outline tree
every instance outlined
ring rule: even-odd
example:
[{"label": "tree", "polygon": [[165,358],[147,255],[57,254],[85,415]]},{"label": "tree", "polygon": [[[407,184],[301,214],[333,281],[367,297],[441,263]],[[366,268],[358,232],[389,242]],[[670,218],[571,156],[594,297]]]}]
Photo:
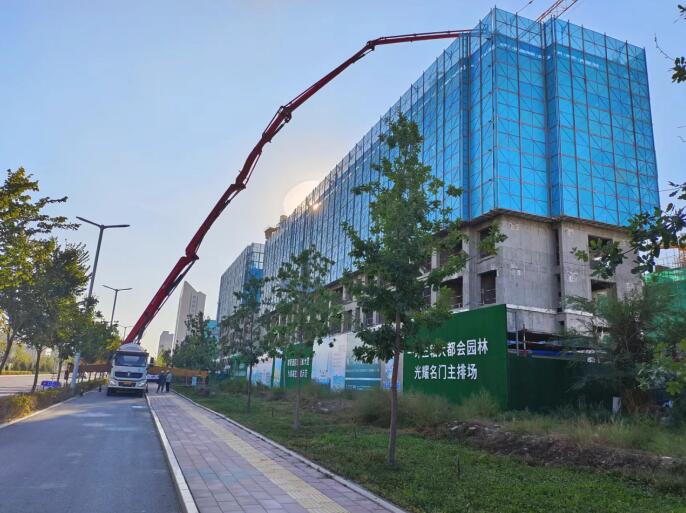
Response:
[{"label": "tree", "polygon": [[263,323],[265,318],[261,313],[262,305],[261,296],[263,284],[263,280],[251,275],[242,290],[234,293],[238,305],[231,315],[222,320],[221,325],[223,333],[221,339],[222,353],[228,355],[237,355],[248,368],[247,393],[247,410],[250,411],[252,390],[252,373],[254,365],[258,363],[261,356],[266,353],[265,338],[266,329]]},{"label": "tree", "polygon": [[44,349],[57,346],[62,333],[66,328],[66,317],[76,297],[82,293],[88,280],[86,263],[87,254],[81,245],[66,245],[63,249],[55,244],[48,258],[35,269],[31,282],[25,282],[16,288],[16,299],[22,306],[24,315],[28,320],[22,333],[25,343],[36,351],[35,373],[32,392],[36,389],[41,356]]},{"label": "tree", "polygon": [[334,292],[326,287],[326,278],[333,262],[322,254],[312,245],[297,255],[291,255],[289,261],[283,263],[278,271],[274,286],[275,306],[271,316],[274,321],[269,334],[272,356],[293,357],[298,360],[296,400],[294,408],[293,429],[298,430],[300,426],[300,415],[302,380],[304,371],[300,368],[304,358],[311,356],[315,344],[320,345],[329,333],[331,323],[339,312],[338,298]]},{"label": "tree", "polygon": [[[664,52],[657,42],[657,37],[655,37],[657,48],[660,53],[669,60],[673,61],[673,67],[671,68],[672,74],[672,82],[679,83],[686,82],[686,57],[682,56],[674,58],[670,57],[667,53]],[[679,18],[686,19],[686,6],[679,4],[677,8],[679,12]]]},{"label": "tree", "polygon": [[35,268],[49,255],[54,245],[53,241],[39,239],[41,236],[48,235],[55,229],[75,229],[78,225],[69,223],[64,216],[52,216],[45,213],[46,207],[65,202],[67,197],[55,199],[48,197],[34,198],[32,193],[39,192],[38,183],[21,167],[15,171],[8,170],[5,180],[0,187],[0,308],[6,317],[7,325],[4,353],[0,365],[0,375],[5,366],[17,334],[30,319],[25,316],[16,300],[17,288],[33,280]]},{"label": "tree", "polygon": [[[686,249],[686,208],[683,203],[686,199],[686,182],[680,183],[669,182],[671,189],[669,196],[672,200],[663,208],[657,207],[650,212],[642,212],[635,215],[628,222],[628,242],[623,245],[616,241],[590,241],[588,249],[573,248],[573,252],[579,260],[588,262],[592,254],[594,262],[592,274],[604,278],[609,278],[615,275],[617,267],[632,257],[632,273],[640,274],[653,272],[662,251],[675,248]],[[633,379],[640,382],[644,389],[650,386],[666,386],[668,391],[675,397],[681,395],[679,400],[686,404],[686,398],[683,394],[686,383],[686,342],[683,336],[683,330],[676,324],[663,322],[663,326],[678,326],[669,333],[663,333],[662,339],[653,341],[653,345],[650,349],[652,356],[651,360],[633,368],[638,373]],[[676,83],[686,82],[686,57],[677,57],[674,61],[672,81]],[[680,19],[686,19],[686,6],[678,5]],[[657,46],[664,55],[671,59]],[[646,303],[647,309],[652,306]]]},{"label": "tree", "polygon": [[170,365],[172,361],[171,350],[169,349],[160,349],[157,356],[156,361],[156,366],[161,367],[166,367]]},{"label": "tree", "polygon": [[[399,112],[397,120],[389,123],[389,134],[380,136],[394,157],[382,159],[381,164],[372,168],[381,174],[377,180],[353,189],[354,194],[370,194],[370,236],[364,240],[349,224],[343,227],[352,244],[351,254],[356,272],[347,272],[344,281],[363,310],[367,312],[380,312],[383,322],[378,327],[358,326],[355,331],[363,343],[354,350],[355,357],[369,363],[377,358],[393,364],[390,392],[391,414],[387,460],[395,466],[398,405],[398,377],[400,356],[407,350],[421,351],[431,341],[424,335],[450,316],[447,291],[440,287],[445,278],[462,270],[470,257],[461,247],[466,237],[459,228],[461,224],[450,208],[441,205],[440,196],[445,183],[431,174],[431,168],[420,161],[422,139],[417,125]],[[496,244],[504,239],[496,225],[492,225],[490,232],[479,244],[482,253],[494,253]],[[432,269],[430,263],[435,250],[451,255],[440,267]],[[427,304],[424,294],[426,287],[439,291],[438,301],[433,305]],[[447,186],[445,190],[449,196],[457,197],[462,193],[457,187]]]},{"label": "tree", "polygon": [[637,274],[654,271],[656,263],[663,250],[674,248],[686,248],[686,206],[676,203],[686,201],[686,183],[680,184],[670,182],[671,191],[669,196],[677,201],[668,203],[664,209],[655,206],[652,212],[642,212],[631,217],[628,224],[628,247],[623,247],[619,241],[606,241],[590,240],[588,249],[573,248],[573,254],[581,261],[588,262],[593,254],[594,263],[592,274],[604,278],[612,277],[615,273],[618,266],[629,258],[633,258],[632,273]]},{"label": "tree", "polygon": [[15,345],[15,350],[10,361],[14,370],[30,370],[32,363],[31,355],[26,350],[22,344]]},{"label": "tree", "polygon": [[204,319],[203,311],[194,316],[189,316],[185,323],[189,332],[185,339],[175,348],[171,361],[174,367],[197,369],[210,369],[214,367],[217,356],[217,341],[210,328],[208,320]]},{"label": "tree", "polygon": [[588,336],[597,366],[591,367],[576,385],[580,387],[598,383],[620,394],[624,406],[631,413],[638,412],[647,401],[639,376],[641,369],[652,361],[655,346],[669,328],[673,314],[672,298],[659,289],[651,287],[644,287],[639,291],[619,299],[613,296],[601,297],[591,300],[579,297],[568,298],[568,303],[575,309],[589,314],[584,322],[584,327],[580,334]]}]

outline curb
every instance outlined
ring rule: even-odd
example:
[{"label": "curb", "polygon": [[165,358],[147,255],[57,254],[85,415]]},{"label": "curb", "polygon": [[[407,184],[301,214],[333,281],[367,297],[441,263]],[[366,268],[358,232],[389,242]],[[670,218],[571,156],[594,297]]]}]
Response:
[{"label": "curb", "polygon": [[146,402],[155,424],[157,433],[164,451],[166,461],[170,470],[175,489],[180,502],[183,513],[198,513],[198,510],[180,466],[157,415],[151,405],[148,395],[146,393]]},{"label": "curb", "polygon": [[407,513],[406,511],[393,504],[362,487],[315,463],[301,455],[287,448],[282,445],[226,416],[198,403],[183,395],[173,391],[173,393],[196,406],[205,410],[263,441],[297,459],[301,462],[318,471],[333,480],[368,499],[393,513]]},{"label": "curb", "polygon": [[[79,397],[83,397],[80,395],[74,395],[64,400],[51,405],[45,408],[38,410],[23,417],[18,418],[5,423],[0,424],[0,430],[1,430],[10,426],[45,412],[58,406],[63,405]],[[92,389],[84,392],[83,396],[94,391]]]}]

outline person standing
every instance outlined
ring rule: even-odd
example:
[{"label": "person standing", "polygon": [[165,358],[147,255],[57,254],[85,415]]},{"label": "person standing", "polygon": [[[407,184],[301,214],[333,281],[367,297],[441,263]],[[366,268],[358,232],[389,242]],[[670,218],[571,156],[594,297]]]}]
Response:
[{"label": "person standing", "polygon": [[166,380],[166,378],[164,370],[161,370],[158,375],[158,382],[157,393],[163,392]]},{"label": "person standing", "polygon": [[166,392],[169,392],[172,381],[173,376],[172,375],[171,369],[169,369],[166,374],[166,380],[165,378],[166,384]]}]

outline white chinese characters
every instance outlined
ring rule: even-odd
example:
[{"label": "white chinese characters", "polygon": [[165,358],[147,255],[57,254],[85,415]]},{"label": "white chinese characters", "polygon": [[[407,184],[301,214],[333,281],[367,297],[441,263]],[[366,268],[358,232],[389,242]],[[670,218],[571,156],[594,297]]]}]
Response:
[{"label": "white chinese characters", "polygon": [[476,364],[459,364],[421,365],[415,366],[414,374],[414,378],[418,380],[477,380],[478,372]]},{"label": "white chinese characters", "polygon": [[469,363],[471,359],[486,355],[489,350],[489,344],[487,338],[475,338],[466,340],[450,341],[440,350],[426,351],[415,356],[419,358],[454,358],[467,359],[465,363],[460,362],[422,365],[416,365],[414,369],[414,379],[424,381],[452,381],[469,380],[476,381],[478,377],[477,363]]}]

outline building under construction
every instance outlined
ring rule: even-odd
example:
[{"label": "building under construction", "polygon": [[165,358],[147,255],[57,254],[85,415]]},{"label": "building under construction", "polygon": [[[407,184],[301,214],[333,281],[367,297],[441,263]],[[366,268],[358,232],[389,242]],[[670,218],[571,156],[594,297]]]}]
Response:
[{"label": "building under construction", "polygon": [[[452,291],[454,311],[472,310],[493,304],[505,304],[508,339],[546,340],[580,324],[580,313],[566,307],[562,298],[570,296],[592,297],[599,294],[625,295],[640,285],[640,278],[630,272],[631,262],[620,265],[614,278],[607,280],[592,277],[592,263],[581,262],[571,253],[574,248],[587,248],[591,239],[625,241],[624,226],[632,215],[659,206],[658,187],[645,52],[642,48],[557,18],[535,21],[494,8],[472,31],[456,39],[380,119],[290,216],[281,221],[265,243],[264,274],[274,277],[281,263],[311,244],[335,262],[328,279],[335,288],[345,268],[351,268],[350,245],[340,226],[345,221],[365,237],[369,232],[369,198],[352,194],[351,188],[377,178],[371,166],[390,154],[379,138],[399,110],[417,123],[424,138],[422,159],[445,184],[463,188],[461,198],[440,197],[464,222],[470,241],[465,250],[472,256],[466,269],[445,282]],[[478,257],[476,243],[496,221],[507,238],[496,255]],[[341,289],[346,304],[339,332],[349,332],[354,319],[370,324],[379,322],[375,312],[360,312],[351,298]],[[436,254],[432,265],[438,265],[445,255]],[[427,291],[427,299],[435,300],[436,292]]]}]

